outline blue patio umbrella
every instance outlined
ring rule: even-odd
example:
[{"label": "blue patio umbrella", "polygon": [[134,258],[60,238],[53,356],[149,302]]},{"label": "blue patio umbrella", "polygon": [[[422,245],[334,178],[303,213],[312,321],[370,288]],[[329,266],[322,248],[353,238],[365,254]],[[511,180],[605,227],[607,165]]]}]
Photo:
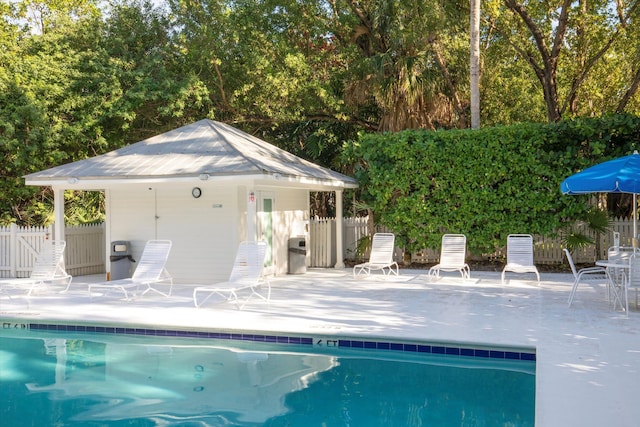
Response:
[{"label": "blue patio umbrella", "polygon": [[640,191],[640,156],[637,151],[632,154],[595,165],[565,179],[561,184],[561,189],[562,193],[571,195],[592,193],[596,192],[617,193],[628,193],[633,195],[633,239],[637,238],[636,196]]}]

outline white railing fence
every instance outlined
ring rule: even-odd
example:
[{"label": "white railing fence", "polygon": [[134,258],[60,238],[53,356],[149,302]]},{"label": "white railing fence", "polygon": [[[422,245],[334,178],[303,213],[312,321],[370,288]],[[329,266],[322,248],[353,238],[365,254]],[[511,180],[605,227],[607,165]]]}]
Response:
[{"label": "white railing fence", "polygon": [[53,234],[53,230],[51,226],[47,227],[19,227],[13,224],[8,227],[0,227],[0,277],[4,278],[11,277],[29,277],[33,264],[45,241],[51,238]]},{"label": "white railing fence", "polygon": [[310,266],[315,267],[331,267],[335,265],[336,261],[336,256],[333,244],[336,238],[335,229],[335,218],[317,218],[310,221],[308,249],[310,257]]},{"label": "white railing fence", "polygon": [[[0,278],[23,277],[29,276],[37,255],[45,241],[53,236],[53,227],[20,227],[13,225],[6,227],[0,227]],[[74,276],[106,273],[105,239],[104,226],[100,225],[67,226],[65,260],[67,272]],[[310,220],[308,247],[311,267],[333,267],[336,263],[335,243],[336,235],[336,225],[335,218],[315,218]],[[574,251],[573,258],[576,263],[592,263],[596,260],[606,258],[606,251],[613,243],[613,231],[620,232],[622,246],[632,246],[633,221],[625,218],[617,218],[612,221],[610,232],[600,237],[598,244]],[[358,254],[358,244],[369,235],[368,217],[343,218],[343,252],[346,259],[368,258],[368,248]],[[562,250],[563,246],[560,237],[550,237],[534,236],[534,259],[537,264],[557,264],[566,263]],[[411,254],[411,262],[425,264],[438,262],[440,247],[420,250]],[[476,260],[504,260],[505,252],[503,248],[491,254],[468,256]],[[397,261],[402,260],[402,248],[396,248]],[[577,227],[579,231],[589,235],[588,229]]]},{"label": "white railing fence", "polygon": [[[53,227],[20,227],[13,224],[7,227],[0,227],[0,278],[29,277],[37,256],[46,240],[53,238]],[[104,225],[93,225],[67,226],[65,230],[66,235],[65,264],[67,272],[73,276],[105,273],[105,244]]]},{"label": "white railing fence", "polygon": [[[310,267],[332,267],[336,264],[335,243],[335,218],[315,218],[310,220]],[[614,218],[608,233],[600,236],[597,243],[575,251],[572,255],[575,263],[592,263],[599,259],[605,259],[607,249],[613,245],[613,231],[620,232],[622,246],[632,246],[633,225],[632,220],[625,218]],[[344,254],[346,259],[354,259],[358,256],[367,259],[369,250],[365,248],[361,255],[357,253],[358,242],[369,235],[368,222],[367,216],[357,218],[344,218],[343,233]],[[560,264],[565,263],[562,240],[561,236],[553,237],[534,236],[534,259],[537,264]],[[426,264],[439,262],[440,247],[423,249],[411,254],[411,262]],[[503,260],[506,254],[505,248],[501,248],[492,254],[472,255],[468,257],[477,260]],[[578,225],[574,230],[590,236],[594,241],[596,236],[583,225]],[[402,249],[397,247],[396,256],[399,262],[402,256]],[[389,230],[377,229],[376,231],[384,232]]]}]

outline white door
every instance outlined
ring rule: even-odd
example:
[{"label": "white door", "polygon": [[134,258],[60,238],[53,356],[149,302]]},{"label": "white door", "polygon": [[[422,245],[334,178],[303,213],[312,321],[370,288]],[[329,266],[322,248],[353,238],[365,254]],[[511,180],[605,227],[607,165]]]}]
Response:
[{"label": "white door", "polygon": [[273,250],[274,234],[273,222],[274,204],[274,193],[264,192],[259,193],[258,213],[258,240],[261,240],[267,243],[267,248],[265,257],[264,274],[274,274],[275,256],[275,251]]}]

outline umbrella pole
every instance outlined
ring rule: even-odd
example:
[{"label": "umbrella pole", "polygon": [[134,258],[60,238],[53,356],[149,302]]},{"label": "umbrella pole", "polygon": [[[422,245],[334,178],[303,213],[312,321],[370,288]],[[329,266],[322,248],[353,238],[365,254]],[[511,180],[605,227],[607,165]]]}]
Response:
[{"label": "umbrella pole", "polygon": [[637,208],[636,195],[634,192],[633,197],[633,236],[634,242],[637,242],[638,235],[637,228]]}]

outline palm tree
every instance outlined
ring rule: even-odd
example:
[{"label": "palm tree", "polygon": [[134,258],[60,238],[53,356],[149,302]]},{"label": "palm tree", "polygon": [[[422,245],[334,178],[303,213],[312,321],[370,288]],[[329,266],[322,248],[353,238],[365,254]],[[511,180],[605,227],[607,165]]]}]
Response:
[{"label": "palm tree", "polygon": [[348,2],[358,22],[352,29],[351,38],[364,58],[351,66],[357,70],[358,76],[346,88],[345,97],[348,104],[363,105],[374,103],[380,112],[378,131],[396,131],[415,128],[434,129],[438,127],[467,127],[467,104],[461,100],[458,74],[466,73],[466,66],[457,61],[458,32],[452,30],[452,22],[461,22],[451,17],[462,12],[459,2],[437,2],[429,0],[406,2],[395,0]]},{"label": "palm tree", "polygon": [[[600,236],[605,233],[610,229],[611,223],[610,217],[607,211],[595,208],[592,208],[587,211],[584,217],[576,222],[566,223],[561,232],[562,242],[565,247],[571,252],[580,248],[595,244],[596,255],[601,253],[601,241]],[[597,238],[593,239],[586,234],[576,231],[576,226],[582,224],[586,225],[587,229],[594,233]]]}]

